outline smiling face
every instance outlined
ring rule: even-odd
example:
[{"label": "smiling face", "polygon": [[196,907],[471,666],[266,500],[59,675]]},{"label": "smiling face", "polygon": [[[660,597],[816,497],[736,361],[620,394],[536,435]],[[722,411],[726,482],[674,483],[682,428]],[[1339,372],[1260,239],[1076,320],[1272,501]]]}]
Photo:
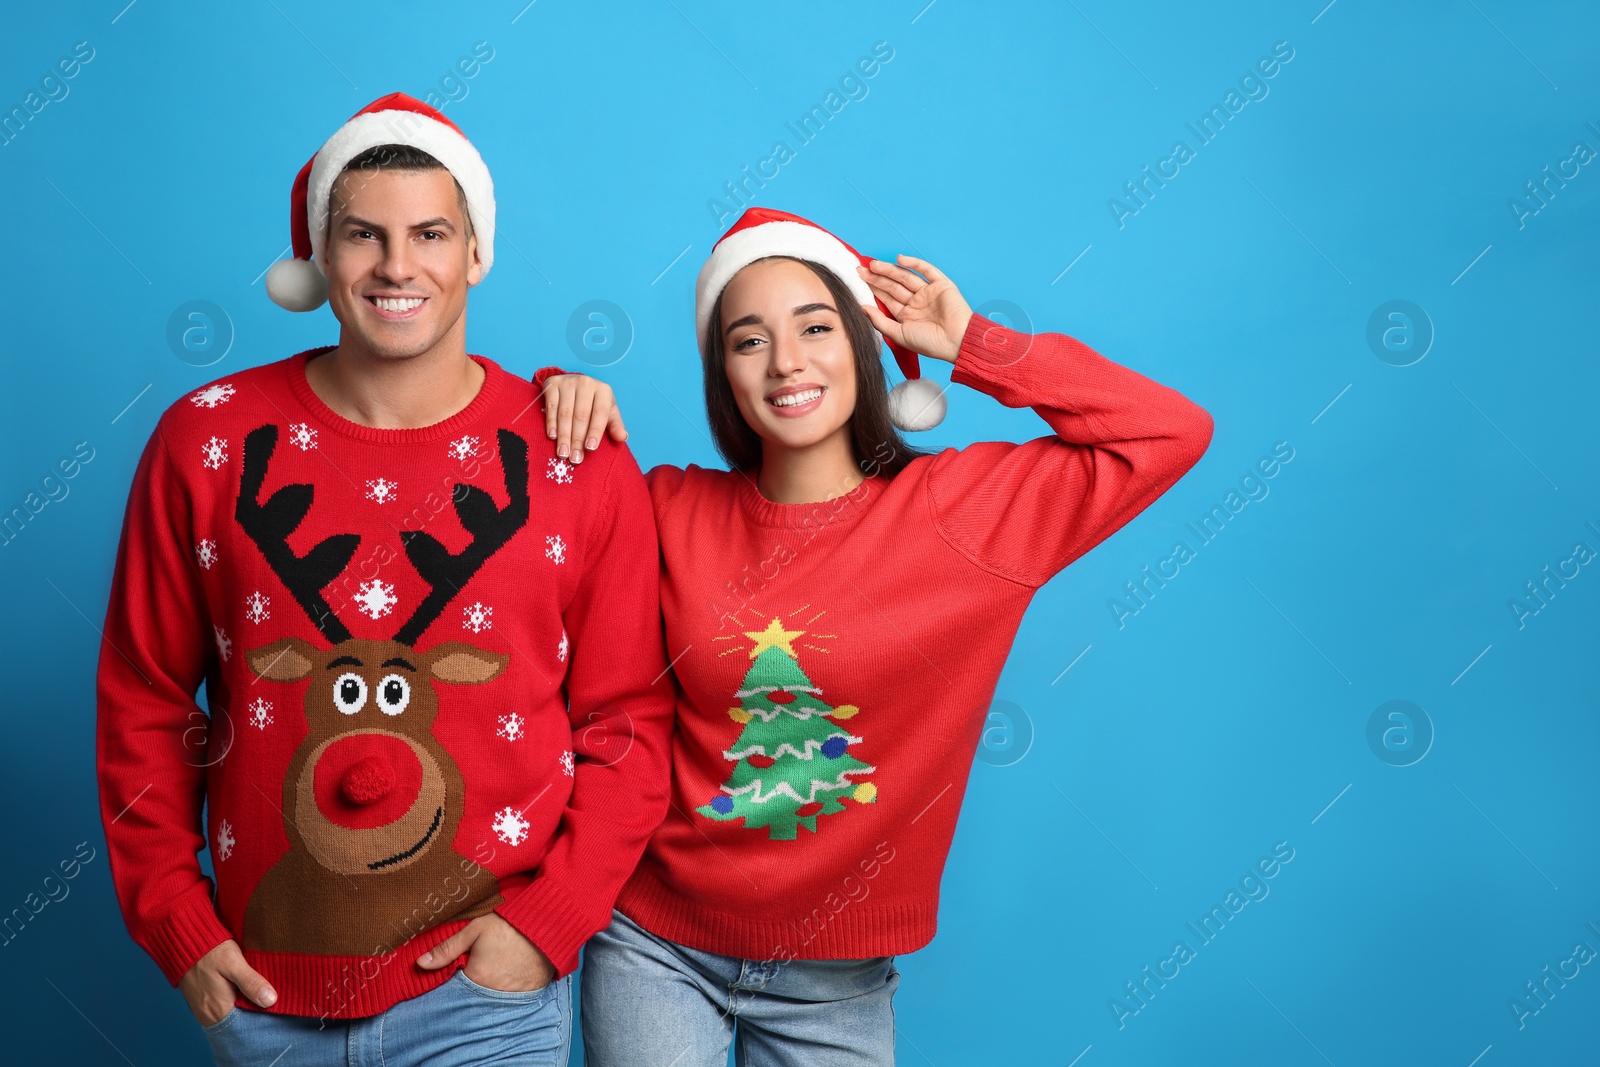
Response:
[{"label": "smiling face", "polygon": [[329,281],[329,305],[342,326],[341,347],[355,342],[375,356],[393,359],[413,358],[445,345],[464,347],[466,292],[481,279],[483,271],[453,177],[445,169],[409,170],[389,169],[345,171],[336,181],[331,199],[332,210],[323,266]]},{"label": "smiling face", "polygon": [[720,307],[724,370],[737,406],[746,422],[765,444],[793,448],[810,448],[838,434],[849,438],[851,416],[856,405],[856,373],[854,352],[840,312],[828,287],[809,267],[792,259],[776,258],[753,263],[739,271],[723,290]]}]

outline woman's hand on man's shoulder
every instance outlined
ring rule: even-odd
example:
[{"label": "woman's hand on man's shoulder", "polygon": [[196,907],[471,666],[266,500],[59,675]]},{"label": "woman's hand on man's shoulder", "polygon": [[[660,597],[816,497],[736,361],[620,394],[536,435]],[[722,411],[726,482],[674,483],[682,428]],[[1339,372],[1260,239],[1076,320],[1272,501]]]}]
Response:
[{"label": "woman's hand on man's shoulder", "polygon": [[556,455],[574,464],[581,463],[585,452],[595,450],[605,435],[620,443],[628,438],[613,390],[605,383],[583,374],[562,373],[548,376],[543,385],[547,437],[556,442]]}]

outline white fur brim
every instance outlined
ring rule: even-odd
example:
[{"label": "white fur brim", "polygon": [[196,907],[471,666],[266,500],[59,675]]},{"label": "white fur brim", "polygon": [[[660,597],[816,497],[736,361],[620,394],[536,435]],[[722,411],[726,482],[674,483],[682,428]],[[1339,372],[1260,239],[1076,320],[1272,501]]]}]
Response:
[{"label": "white fur brim", "polygon": [[811,260],[829,268],[862,304],[873,304],[875,298],[869,286],[857,273],[860,261],[843,242],[818,227],[778,219],[727,236],[718,243],[700,271],[696,285],[696,318],[697,338],[702,354],[705,350],[710,316],[718,296],[737,273],[752,262],[771,256],[788,256]]},{"label": "white fur brim", "polygon": [[440,161],[460,185],[465,194],[485,276],[492,265],[495,216],[493,186],[489,171],[475,147],[463,136],[442,123],[411,111],[389,110],[358,115],[338,130],[317,152],[308,180],[307,209],[313,260],[320,265],[324,255],[332,186],[348,162],[368,149],[385,144],[404,144],[423,150]]}]

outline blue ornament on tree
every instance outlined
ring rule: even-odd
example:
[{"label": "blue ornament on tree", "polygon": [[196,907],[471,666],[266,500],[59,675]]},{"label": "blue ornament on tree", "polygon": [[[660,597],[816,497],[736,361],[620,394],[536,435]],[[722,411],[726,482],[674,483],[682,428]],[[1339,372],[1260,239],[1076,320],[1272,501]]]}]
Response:
[{"label": "blue ornament on tree", "polygon": [[844,737],[836,735],[825,741],[821,747],[822,754],[829,759],[837,759],[845,753],[849,741]]},{"label": "blue ornament on tree", "polygon": [[734,804],[732,798],[724,794],[719,794],[711,800],[710,805],[717,812],[723,814],[728,814],[733,810]]}]

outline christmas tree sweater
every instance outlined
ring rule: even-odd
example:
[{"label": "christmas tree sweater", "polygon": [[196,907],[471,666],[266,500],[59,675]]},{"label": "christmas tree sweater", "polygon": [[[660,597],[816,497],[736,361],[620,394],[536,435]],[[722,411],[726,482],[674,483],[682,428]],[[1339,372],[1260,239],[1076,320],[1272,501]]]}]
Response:
[{"label": "christmas tree sweater", "polygon": [[668,648],[680,688],[672,755],[672,803],[616,906],[654,934],[697,948],[749,959],[860,958],[909,952],[925,945],[935,933],[939,884],[987,710],[1025,610],[1041,585],[1149,506],[1199,460],[1212,438],[1211,416],[1188,399],[1060,334],[1023,335],[975,314],[960,345],[951,380],[981,390],[1008,407],[1031,406],[1054,433],[1022,444],[986,442],[915,459],[892,479],[876,474],[822,504],[781,504],[762,497],[751,474],[663,466],[647,474],[662,551],[662,605]]},{"label": "christmas tree sweater", "polygon": [[[341,417],[316,397],[304,373],[322,348],[216,380],[168,407],[137,464],[118,550],[98,670],[97,767],[112,876],[129,930],[174,984],[209,950],[230,937],[279,993],[273,1012],[331,1018],[367,1017],[445,982],[457,968],[423,971],[414,959],[475,917],[496,911],[547,955],[560,975],[574,970],[581,944],[609,921],[613,900],[665,810],[673,699],[658,608],[659,553],[645,482],[629,449],[609,441],[579,466],[555,458],[534,386],[478,355],[485,377],[477,396],[457,415],[422,429],[373,429]],[[203,876],[196,854],[209,847],[215,882]],[[209,716],[193,699],[204,682]]]}]

